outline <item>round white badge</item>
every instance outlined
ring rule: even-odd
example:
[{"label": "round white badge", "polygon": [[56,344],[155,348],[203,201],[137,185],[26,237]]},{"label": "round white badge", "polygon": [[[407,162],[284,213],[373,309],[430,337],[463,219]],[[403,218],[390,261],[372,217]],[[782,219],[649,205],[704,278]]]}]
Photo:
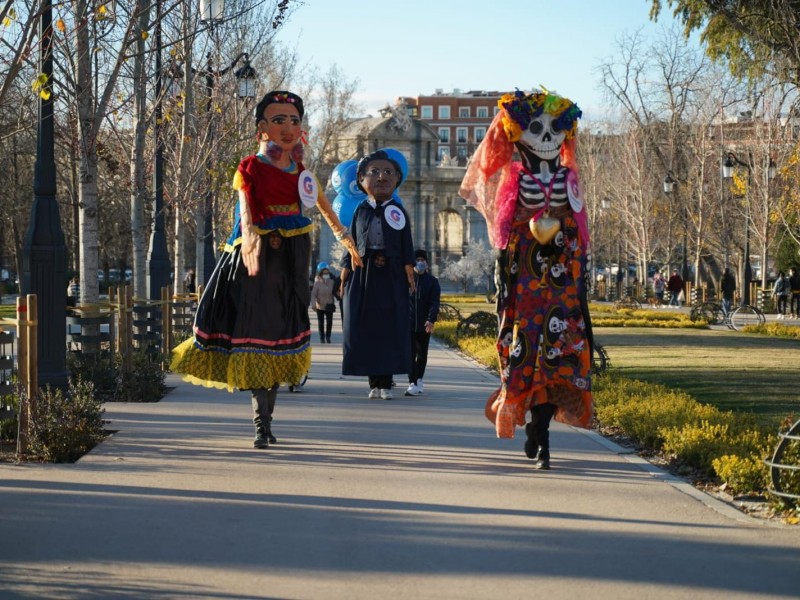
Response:
[{"label": "round white badge", "polygon": [[304,207],[309,208],[315,205],[317,200],[319,187],[315,176],[309,170],[305,170],[299,174],[298,189],[301,201]]},{"label": "round white badge", "polygon": [[391,205],[385,209],[384,216],[388,224],[395,230],[402,230],[406,223],[406,219],[402,210],[397,206]]}]

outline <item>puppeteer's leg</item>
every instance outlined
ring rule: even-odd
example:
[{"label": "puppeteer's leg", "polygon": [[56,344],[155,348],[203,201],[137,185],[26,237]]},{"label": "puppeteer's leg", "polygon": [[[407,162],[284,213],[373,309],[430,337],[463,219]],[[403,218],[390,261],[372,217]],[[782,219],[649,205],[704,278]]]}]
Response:
[{"label": "puppeteer's leg", "polygon": [[255,437],[253,444],[255,448],[263,449],[268,448],[270,443],[274,444],[278,441],[272,434],[271,427],[272,419],[278,388],[278,383],[267,389],[263,388],[252,390],[251,400],[254,413]]}]

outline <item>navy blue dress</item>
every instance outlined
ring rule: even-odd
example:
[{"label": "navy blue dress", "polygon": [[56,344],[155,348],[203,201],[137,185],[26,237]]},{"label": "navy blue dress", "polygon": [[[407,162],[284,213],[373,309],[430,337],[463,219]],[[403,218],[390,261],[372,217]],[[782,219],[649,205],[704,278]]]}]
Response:
[{"label": "navy blue dress", "polygon": [[[392,199],[373,208],[366,199],[355,209],[350,230],[365,267],[353,267],[348,253],[342,260],[341,266],[352,271],[346,281],[343,304],[344,354],[342,371],[344,375],[371,376],[409,373],[411,366],[411,351],[408,323],[410,292],[404,266],[414,264],[414,251],[410,223],[406,212],[396,200]],[[384,247],[380,250],[369,249],[366,234],[373,219],[381,219]]]}]

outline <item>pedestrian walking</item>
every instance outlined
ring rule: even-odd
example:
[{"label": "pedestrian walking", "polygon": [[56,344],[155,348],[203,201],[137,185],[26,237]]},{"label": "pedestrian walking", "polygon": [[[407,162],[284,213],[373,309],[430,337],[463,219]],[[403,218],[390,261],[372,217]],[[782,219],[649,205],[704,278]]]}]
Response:
[{"label": "pedestrian walking", "polygon": [[722,276],[720,284],[722,295],[722,309],[725,316],[730,314],[736,288],[736,282],[730,268],[726,267]]},{"label": "pedestrian walking", "polygon": [[331,337],[333,314],[336,308],[334,291],[335,287],[335,282],[331,275],[327,262],[320,262],[317,266],[317,272],[311,292],[311,306],[317,313],[320,343],[331,343]]},{"label": "pedestrian walking", "polygon": [[185,292],[191,294],[195,293],[196,289],[196,278],[194,269],[189,268],[187,271],[183,281],[184,287]]},{"label": "pedestrian walking", "polygon": [[80,299],[80,286],[78,276],[74,276],[70,281],[67,288],[67,305],[73,307],[79,303]]},{"label": "pedestrian walking", "polygon": [[266,448],[277,441],[271,430],[278,387],[282,383],[299,386],[309,371],[311,356],[309,311],[310,231],[314,228],[311,220],[302,214],[302,207],[316,205],[336,236],[354,253],[355,247],[314,177],[302,164],[301,124],[304,113],[303,100],[298,96],[288,91],[272,91],[263,97],[255,111],[259,153],[241,160],[233,181],[238,197],[233,231],[198,304],[194,326],[195,335],[175,349],[171,368],[190,382],[230,390],[250,390],[255,430],[254,448]]},{"label": "pedestrian walking", "polygon": [[351,232],[363,265],[354,265],[353,256],[347,255],[343,258],[341,275],[343,288],[344,335],[342,375],[368,376],[370,390],[369,399],[392,399],[392,374],[409,374],[411,366],[410,337],[408,331],[409,291],[415,292],[414,253],[410,223],[406,211],[392,195],[402,182],[402,169],[395,155],[379,150],[362,158],[357,165],[357,183],[368,195],[356,208],[351,222]]},{"label": "pedestrian walking", "polygon": [[658,271],[654,274],[653,281],[654,294],[658,301],[658,304],[664,304],[664,296],[666,287],[666,283],[662,273]]},{"label": "pedestrian walking", "polygon": [[681,276],[679,275],[677,270],[673,270],[672,274],[667,283],[667,291],[669,291],[671,295],[669,305],[672,306],[680,306],[680,296],[683,291],[684,282]]},{"label": "pedestrian walking", "polygon": [[414,268],[415,288],[410,305],[411,350],[412,351],[411,370],[409,374],[409,383],[405,396],[414,396],[422,394],[424,390],[423,378],[426,370],[429,345],[431,335],[438,317],[441,290],[438,279],[430,273],[428,263],[428,253],[423,249],[418,249],[415,253],[416,262]]},{"label": "pedestrian walking", "polygon": [[[492,245],[500,251],[497,264],[499,335],[497,345],[502,385],[487,401],[486,415],[494,423],[498,437],[512,438],[517,426],[526,425],[525,454],[534,461],[535,469],[550,469],[549,425],[552,418],[575,426],[590,427],[592,419],[591,369],[592,337],[585,278],[589,237],[585,205],[578,179],[574,137],[581,112],[576,103],[546,91],[519,92],[504,95],[498,103],[499,111],[469,164],[459,193],[484,216]],[[522,162],[511,160],[516,150]],[[525,425],[528,410],[532,420]]]},{"label": "pedestrian walking", "polygon": [[791,287],[790,280],[783,271],[780,271],[776,280],[773,285],[772,296],[775,302],[777,315],[777,319],[782,320],[786,316],[788,300],[791,293]]}]

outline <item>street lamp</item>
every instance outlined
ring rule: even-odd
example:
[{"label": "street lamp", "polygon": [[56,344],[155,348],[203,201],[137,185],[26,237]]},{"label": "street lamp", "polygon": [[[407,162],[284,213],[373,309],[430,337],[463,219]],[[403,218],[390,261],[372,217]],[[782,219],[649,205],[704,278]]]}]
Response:
[{"label": "street lamp", "polygon": [[[682,259],[681,276],[685,283],[688,279],[690,275],[688,265],[688,208],[684,203],[683,210],[683,238]],[[667,174],[663,182],[663,192],[668,195],[672,194],[677,183],[673,176],[672,171],[667,173]]]},{"label": "street lamp", "polygon": [[155,62],[156,76],[154,94],[155,101],[154,114],[154,157],[153,180],[154,204],[154,222],[150,242],[147,265],[147,277],[148,297],[152,300],[159,300],[161,296],[161,289],[169,284],[169,275],[170,267],[165,230],[164,204],[163,197],[163,156],[162,123],[162,83],[164,74],[162,72],[162,0],[156,0],[155,41]]},{"label": "street lamp", "polygon": [[739,165],[747,168],[748,177],[747,182],[747,187],[745,195],[745,235],[744,258],[744,270],[742,300],[742,305],[749,305],[751,300],[750,295],[750,286],[752,279],[752,270],[750,262],[750,199],[749,197],[751,185],[752,166],[752,153],[748,152],[748,162],[741,161],[733,152],[727,152],[722,165],[722,174],[724,179],[732,179],[735,167]]},{"label": "street lamp", "polygon": [[45,82],[39,94],[38,111],[37,149],[34,176],[34,197],[29,224],[23,242],[23,269],[21,281],[22,293],[38,295],[38,366],[40,387],[48,385],[66,390],[68,379],[66,364],[66,263],[67,251],[56,196],[56,168],[54,156],[53,64],[52,0],[44,0],[40,11],[40,74]]}]

